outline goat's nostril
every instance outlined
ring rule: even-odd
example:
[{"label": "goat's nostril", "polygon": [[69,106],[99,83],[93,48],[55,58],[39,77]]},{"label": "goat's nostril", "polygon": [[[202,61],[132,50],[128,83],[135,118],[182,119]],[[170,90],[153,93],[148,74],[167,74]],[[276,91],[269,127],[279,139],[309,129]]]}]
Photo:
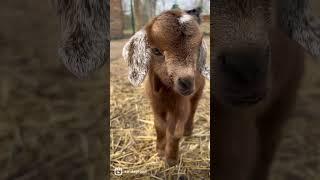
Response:
[{"label": "goat's nostril", "polygon": [[229,54],[227,55],[219,56],[220,64],[221,64],[221,68],[226,77],[233,80],[243,83],[253,83],[258,81],[262,79],[266,76],[266,71],[267,67],[263,62],[267,60],[261,59],[257,59],[259,58],[252,55],[237,55]]},{"label": "goat's nostril", "polygon": [[179,77],[178,82],[180,89],[185,91],[186,90],[190,90],[193,86],[193,78],[180,78]]}]

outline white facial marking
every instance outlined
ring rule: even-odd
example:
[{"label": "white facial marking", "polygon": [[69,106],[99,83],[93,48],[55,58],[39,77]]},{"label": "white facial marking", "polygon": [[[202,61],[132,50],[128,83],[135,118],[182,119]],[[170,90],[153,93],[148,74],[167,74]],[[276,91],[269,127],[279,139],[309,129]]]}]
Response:
[{"label": "white facial marking", "polygon": [[191,15],[185,14],[183,15],[179,18],[179,20],[180,24],[184,24],[185,23],[192,20],[193,17]]}]

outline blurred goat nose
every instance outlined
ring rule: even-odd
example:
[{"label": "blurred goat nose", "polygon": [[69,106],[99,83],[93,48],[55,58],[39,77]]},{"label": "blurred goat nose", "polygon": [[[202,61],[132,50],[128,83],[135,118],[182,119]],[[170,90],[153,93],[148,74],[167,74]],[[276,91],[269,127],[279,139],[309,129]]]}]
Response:
[{"label": "blurred goat nose", "polygon": [[226,77],[231,80],[239,83],[248,84],[259,82],[259,81],[264,79],[266,76],[268,66],[267,64],[268,60],[266,58],[258,57],[250,55],[242,54],[239,55],[235,54],[227,54],[220,57],[222,71],[225,76]]},{"label": "blurred goat nose", "polygon": [[194,82],[194,78],[190,76],[186,77],[180,78],[178,80],[179,89],[183,91],[189,91],[193,89]]}]

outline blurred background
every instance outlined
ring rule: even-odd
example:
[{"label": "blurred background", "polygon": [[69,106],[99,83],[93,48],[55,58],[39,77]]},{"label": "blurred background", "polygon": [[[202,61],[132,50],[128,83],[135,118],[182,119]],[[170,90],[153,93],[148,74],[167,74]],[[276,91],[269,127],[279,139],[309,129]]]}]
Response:
[{"label": "blurred background", "polygon": [[106,100],[106,73],[102,69],[87,80],[80,80],[74,77],[64,66],[57,55],[60,38],[60,29],[59,20],[55,13],[55,9],[51,5],[49,0],[1,0],[0,5],[0,135],[0,180],[35,180],[40,179],[57,180],[67,179],[88,180],[105,179],[106,169],[106,135],[105,131],[107,106],[105,106]]},{"label": "blurred background", "polygon": [[112,5],[110,9],[110,34],[112,39],[122,38],[130,36],[140,29],[153,17],[165,10],[168,10],[172,8],[178,8],[182,9],[187,10],[198,7],[202,7],[202,12],[201,17],[203,30],[206,34],[210,34],[209,20],[210,22],[210,0],[111,0],[110,3]]},{"label": "blurred background", "polygon": [[[194,119],[194,127],[193,136],[186,138],[182,138],[180,145],[180,159],[177,166],[169,168],[165,164],[158,156],[155,148],[156,137],[154,125],[154,119],[149,100],[146,96],[144,86],[134,87],[129,83],[128,76],[128,66],[124,60],[121,53],[124,45],[134,33],[141,29],[147,22],[160,13],[165,10],[169,10],[173,8],[179,8],[184,10],[188,10],[200,7],[202,9],[201,18],[202,21],[200,27],[204,34],[204,39],[208,45],[207,63],[210,64],[210,0],[205,0],[110,0],[110,33],[112,39],[110,45],[110,139],[110,171],[111,179],[174,179],[186,177],[190,179],[210,179],[210,173],[210,81],[206,81],[206,85]],[[120,176],[115,175],[115,168],[121,168],[124,173]]]}]

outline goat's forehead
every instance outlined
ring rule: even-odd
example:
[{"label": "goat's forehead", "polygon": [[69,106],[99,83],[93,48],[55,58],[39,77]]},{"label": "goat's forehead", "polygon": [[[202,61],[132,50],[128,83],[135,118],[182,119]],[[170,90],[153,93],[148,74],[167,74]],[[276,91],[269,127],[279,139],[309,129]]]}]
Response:
[{"label": "goat's forehead", "polygon": [[266,17],[272,15],[269,13],[273,10],[272,3],[275,0],[216,0],[213,6],[214,10],[213,13],[215,17],[220,15],[222,16],[226,16],[230,15],[235,16],[239,18],[244,18],[249,17],[254,18],[258,16],[262,16]]},{"label": "goat's forehead", "polygon": [[232,47],[239,46],[247,44],[258,44],[262,46],[267,46],[268,42],[268,31],[270,26],[272,22],[272,17],[271,0],[226,0],[226,2],[221,0],[217,0],[214,4],[214,8],[213,15],[215,17],[212,21],[214,25],[212,29],[212,33],[216,35],[212,38],[214,39],[215,46],[220,48],[228,46]]},{"label": "goat's forehead", "polygon": [[186,25],[184,24],[188,25],[189,22],[193,21],[193,17],[191,15],[187,14],[183,14],[182,16],[178,18],[178,20],[181,25]]},{"label": "goat's forehead", "polygon": [[166,44],[170,44],[180,42],[198,43],[202,37],[201,34],[199,26],[197,22],[192,16],[182,12],[180,13],[175,13],[169,12],[160,15],[154,19],[154,20],[150,25],[149,30],[148,32],[152,42],[157,43]]}]

